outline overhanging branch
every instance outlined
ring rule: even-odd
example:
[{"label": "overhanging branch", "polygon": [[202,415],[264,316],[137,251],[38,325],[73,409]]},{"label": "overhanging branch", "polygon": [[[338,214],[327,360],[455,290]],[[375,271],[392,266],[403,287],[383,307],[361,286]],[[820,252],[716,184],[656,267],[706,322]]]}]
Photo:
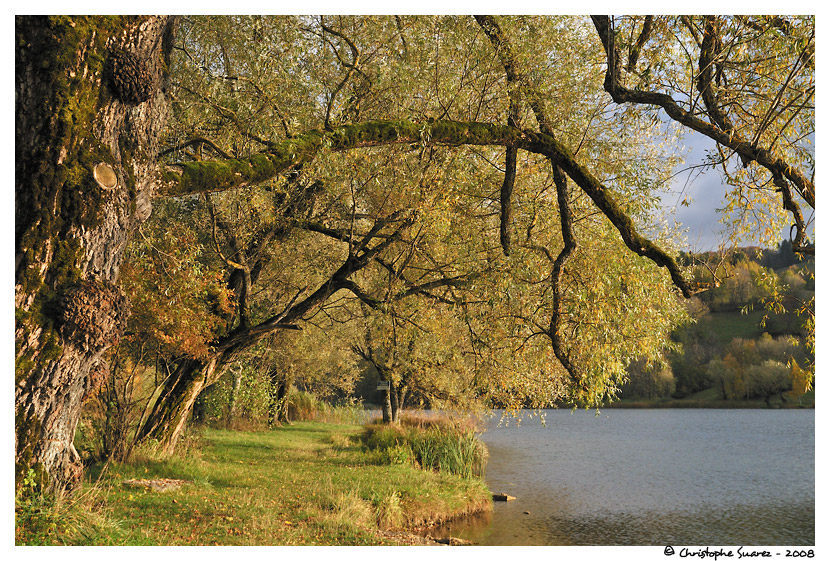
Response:
[{"label": "overhanging branch", "polygon": [[813,182],[805,176],[803,172],[769,150],[761,148],[735,133],[734,129],[726,130],[696,117],[678,105],[672,97],[663,93],[629,89],[622,84],[621,73],[620,54],[614,42],[614,33],[608,16],[591,16],[605,51],[608,62],[604,87],[617,104],[630,103],[654,105],[663,109],[669,117],[681,124],[704,135],[733,150],[745,161],[754,161],[772,172],[780,174],[793,184],[794,188],[811,207],[815,208],[815,190]]},{"label": "overhanging branch", "polygon": [[[655,244],[638,233],[632,220],[615,200],[613,194],[586,168],[580,164],[566,147],[550,134],[525,130],[491,123],[447,121],[420,122],[404,121],[372,121],[359,124],[345,125],[332,131],[314,131],[277,143],[272,150],[244,159],[237,159],[218,162],[188,162],[179,164],[179,169],[167,172],[164,177],[164,193],[169,196],[179,196],[197,193],[228,190],[270,179],[287,170],[314,159],[319,153],[326,151],[343,151],[360,148],[396,144],[428,143],[453,146],[471,145],[488,146],[511,146],[551,158],[594,202],[618,230],[629,249],[668,269],[675,285],[688,297],[692,294],[691,290],[675,260]],[[546,128],[542,122],[539,128]]]}]

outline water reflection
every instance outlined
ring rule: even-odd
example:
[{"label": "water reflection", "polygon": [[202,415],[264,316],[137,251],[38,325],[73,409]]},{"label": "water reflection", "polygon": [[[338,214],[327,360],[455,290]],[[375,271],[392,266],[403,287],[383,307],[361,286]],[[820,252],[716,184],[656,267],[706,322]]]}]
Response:
[{"label": "water reflection", "polygon": [[492,512],[485,512],[455,520],[439,526],[424,529],[418,534],[438,540],[454,537],[472,541],[477,544],[480,544],[490,532],[492,521]]}]

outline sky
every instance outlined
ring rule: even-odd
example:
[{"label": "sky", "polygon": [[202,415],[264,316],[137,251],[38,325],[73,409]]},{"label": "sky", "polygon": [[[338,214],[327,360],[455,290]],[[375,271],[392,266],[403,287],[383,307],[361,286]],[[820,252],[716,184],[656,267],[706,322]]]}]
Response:
[{"label": "sky", "polygon": [[[685,144],[689,150],[685,163],[676,168],[673,184],[669,192],[662,197],[662,206],[669,214],[669,224],[676,223],[681,229],[686,230],[687,249],[698,251],[716,250],[725,239],[724,225],[720,223],[721,215],[717,212],[718,208],[724,206],[726,189],[718,172],[710,168],[701,173],[697,168],[688,172],[688,167],[703,163],[707,151],[714,148],[715,142],[700,134],[692,132],[685,139]],[[686,197],[692,202],[687,206],[679,204]]]},{"label": "sky", "polygon": [[[687,244],[686,249],[694,251],[704,251],[717,250],[721,244],[727,242],[727,234],[718,209],[725,206],[726,187],[719,172],[710,168],[696,168],[689,172],[687,168],[703,163],[707,152],[715,149],[715,142],[701,134],[691,131],[684,139],[685,146],[689,149],[685,163],[676,168],[674,182],[668,193],[662,196],[662,206],[668,216],[669,224],[676,223],[680,229],[686,231]],[[780,239],[790,239],[789,226],[782,231]],[[809,220],[811,210],[809,206],[803,205],[805,220]],[[814,240],[814,229],[811,225],[808,230],[809,239]],[[687,196],[692,203],[688,206],[679,204]]]}]

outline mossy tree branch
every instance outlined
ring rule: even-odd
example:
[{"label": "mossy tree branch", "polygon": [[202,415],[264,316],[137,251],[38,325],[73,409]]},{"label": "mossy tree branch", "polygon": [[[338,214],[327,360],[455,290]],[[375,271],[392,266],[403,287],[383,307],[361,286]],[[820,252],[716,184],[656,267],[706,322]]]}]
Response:
[{"label": "mossy tree branch", "polygon": [[371,121],[363,123],[342,126],[332,131],[312,131],[278,143],[270,150],[245,159],[236,159],[217,162],[189,162],[178,164],[164,175],[162,192],[170,197],[228,190],[268,180],[294,167],[313,160],[321,152],[330,151],[334,152],[367,147],[397,144],[431,144],[455,146],[469,145],[490,146],[511,146],[530,152],[546,156],[563,169],[568,175],[593,201],[617,229],[629,249],[668,269],[674,283],[686,297],[691,297],[692,291],[676,261],[658,246],[638,233],[632,218],[620,207],[613,195],[585,166],[581,165],[564,145],[551,135],[497,124],[477,122],[442,121],[424,122],[402,121]]}]

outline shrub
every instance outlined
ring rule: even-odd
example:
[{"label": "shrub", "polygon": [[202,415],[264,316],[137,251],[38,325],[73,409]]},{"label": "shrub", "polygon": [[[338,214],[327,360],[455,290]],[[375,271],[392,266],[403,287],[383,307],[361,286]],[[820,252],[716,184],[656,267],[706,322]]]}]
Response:
[{"label": "shrub", "polygon": [[294,390],[292,389],[288,394],[286,399],[287,401],[286,405],[288,412],[288,418],[293,421],[296,420],[318,420],[322,413],[325,405],[317,397],[312,394],[307,392]]},{"label": "shrub", "polygon": [[406,442],[407,439],[405,430],[401,426],[397,425],[370,424],[364,429],[363,438],[365,445],[371,450],[384,450]]},{"label": "shrub", "polygon": [[[244,430],[253,430],[269,426],[269,406],[270,400],[268,382],[266,378],[253,369],[244,369],[234,397],[232,397],[233,387],[233,376],[224,376],[201,396],[199,416],[201,420],[209,425]],[[284,399],[284,403],[289,421],[304,421],[308,420],[348,424],[358,424],[365,422],[367,414],[359,401],[350,400],[332,404],[319,398],[314,394],[291,387]]]},{"label": "shrub", "polygon": [[762,397],[769,406],[770,398],[776,395],[783,397],[784,393],[792,389],[792,383],[790,373],[790,368],[786,365],[773,360],[767,360],[760,364],[753,365],[748,369],[747,376],[747,392],[750,397]]},{"label": "shrub", "polygon": [[412,464],[415,459],[412,448],[406,444],[401,444],[385,449],[384,454],[385,463],[395,465],[399,465]]}]

